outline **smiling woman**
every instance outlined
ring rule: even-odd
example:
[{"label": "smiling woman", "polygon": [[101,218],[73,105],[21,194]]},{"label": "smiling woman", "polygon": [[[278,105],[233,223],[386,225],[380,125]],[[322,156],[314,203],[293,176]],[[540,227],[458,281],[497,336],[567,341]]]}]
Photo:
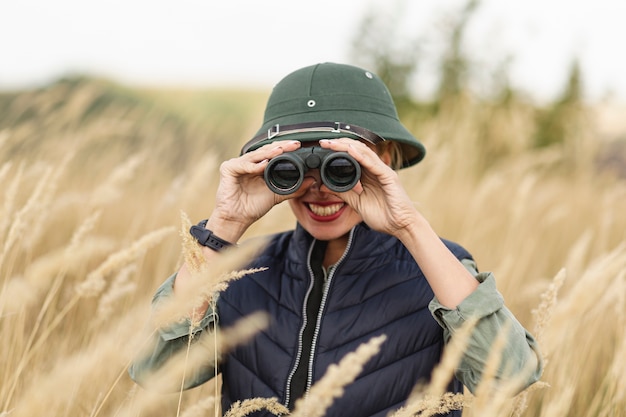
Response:
[{"label": "smiling woman", "polygon": [[[470,323],[476,326],[455,375],[446,390],[461,395],[464,385],[475,392],[484,370],[502,384],[521,389],[537,381],[543,369],[536,341],[504,305],[491,272],[478,272],[472,255],[460,245],[440,238],[416,208],[392,166],[391,147],[379,143],[396,142],[404,169],[424,159],[425,148],[400,122],[391,95],[379,77],[368,70],[344,64],[324,63],[304,67],[287,75],[274,88],[267,103],[263,124],[252,141],[245,145],[240,155],[223,163],[213,210],[209,218],[190,230],[198,238],[197,257],[208,268],[227,256],[222,249],[238,242],[246,230],[282,201],[287,201],[298,222],[294,229],[270,237],[267,246],[247,263],[246,269],[256,271],[234,282],[217,295],[208,293],[187,315],[189,320],[157,329],[150,350],[137,358],[129,371],[134,380],[149,388],[152,376],[179,352],[215,328],[227,329],[254,312],[263,311],[269,316],[269,325],[248,343],[231,351],[220,352],[208,363],[193,371],[185,387],[197,386],[222,373],[222,408],[226,410],[244,400],[254,398],[276,399],[286,408],[320,406],[301,400],[324,375],[335,370],[337,360],[372,339],[386,342],[362,370],[363,377],[346,383],[345,390],[321,416],[382,416],[402,406],[416,385],[429,380],[451,335]],[[182,294],[191,294],[198,268],[187,262],[159,288],[153,302],[155,309]],[[327,182],[322,161],[336,154],[359,167],[356,184],[337,190]],[[276,160],[289,161],[299,168],[297,185],[277,194],[264,173]],[[499,339],[503,364],[498,370],[489,370],[490,347]],[[460,416],[458,406],[445,415]],[[498,334],[500,328],[511,328],[510,333]],[[271,415],[268,410],[254,415]]]},{"label": "smiling woman", "polygon": [[[219,400],[220,377],[179,394],[182,378],[169,378],[176,395],[155,394],[136,386],[125,374],[130,358],[141,352],[153,326],[147,326],[150,298],[161,282],[181,265],[181,247],[203,251],[187,232],[192,224],[185,218],[180,232],[163,235],[146,246],[156,230],[181,225],[180,210],[188,211],[193,219],[208,217],[214,207],[221,159],[238,155],[242,145],[258,131],[268,92],[135,89],[90,79],[76,79],[52,84],[43,89],[0,94],[0,270],[0,387],[0,414],[12,417],[71,416],[223,416],[210,405]],[[483,396],[445,394],[409,399],[407,406],[414,413],[466,406],[462,416],[621,415],[626,408],[624,393],[626,261],[626,183],[604,171],[598,173],[595,156],[602,152],[603,138],[623,138],[623,107],[599,121],[599,129],[579,129],[563,147],[530,151],[520,147],[480,172],[475,166],[484,161],[484,132],[520,144],[531,143],[536,126],[526,102],[507,106],[458,98],[448,110],[427,116],[408,112],[401,120],[429,148],[426,158],[416,166],[396,171],[412,201],[438,234],[464,244],[484,269],[492,269],[508,307],[537,338],[549,361],[542,378],[549,386],[535,384],[519,398],[506,401],[482,389]],[[401,319],[395,307],[406,295],[382,291],[400,268],[398,262],[414,263],[399,246],[368,238],[376,234],[360,226],[355,230],[348,254],[321,284],[328,287],[314,355],[334,365],[328,368],[330,380],[323,384],[315,361],[308,412],[321,391],[345,394],[345,401],[357,405],[371,397],[348,398],[357,386],[342,390],[347,381],[374,387],[382,385],[369,370],[384,363],[397,350],[423,342],[409,331],[395,339],[372,336],[366,357],[332,349],[345,343],[363,323],[397,322],[398,329],[415,324]],[[258,261],[263,270],[241,269],[260,254],[254,245],[298,226],[288,204],[278,204],[249,228],[241,243],[203,265],[209,269],[197,278],[183,308],[174,309],[177,318],[188,314],[197,295],[215,292],[215,278],[233,278],[247,274],[243,303],[258,311],[269,309],[269,284],[285,284],[284,288],[270,287],[286,305],[280,318],[303,317],[301,300],[279,297],[309,282],[307,255],[292,239],[280,240],[275,248],[294,279],[274,280],[265,267],[281,268],[271,255]],[[193,342],[170,362],[187,364],[186,382],[205,371],[206,358],[214,358],[215,334],[223,354],[250,340],[250,333],[271,325],[264,315],[248,317],[242,326],[203,329],[195,338],[177,340]],[[283,405],[276,399],[243,400],[228,416],[234,417],[250,411],[252,405],[286,416]],[[272,379],[291,372],[259,349],[258,363]],[[106,266],[106,276],[72,302],[86,277]],[[441,392],[441,368],[428,386],[419,385],[418,392]],[[414,295],[412,282],[397,284],[416,305],[430,302]],[[293,331],[283,331],[276,340],[287,334],[297,347],[301,325]],[[158,315],[168,312],[164,291],[158,299]],[[443,355],[457,346],[459,332],[454,334]],[[444,381],[457,363],[446,359]],[[576,122],[590,122],[592,112],[584,112]],[[328,333],[330,323],[348,332]],[[269,190],[263,179],[257,186],[264,194]],[[390,397],[395,389],[395,382],[386,385]],[[513,413],[508,411],[512,404],[524,404]],[[385,279],[368,279],[370,273]],[[381,259],[390,261],[376,269]]]}]

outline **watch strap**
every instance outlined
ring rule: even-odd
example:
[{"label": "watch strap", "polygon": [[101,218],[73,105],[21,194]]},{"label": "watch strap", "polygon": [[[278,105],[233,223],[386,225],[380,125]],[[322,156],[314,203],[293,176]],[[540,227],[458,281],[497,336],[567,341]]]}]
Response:
[{"label": "watch strap", "polygon": [[191,226],[190,230],[190,234],[195,238],[200,245],[208,247],[218,252],[223,250],[228,247],[233,246],[233,244],[216,236],[211,230],[206,229],[206,225],[209,219],[204,219],[196,225]]}]

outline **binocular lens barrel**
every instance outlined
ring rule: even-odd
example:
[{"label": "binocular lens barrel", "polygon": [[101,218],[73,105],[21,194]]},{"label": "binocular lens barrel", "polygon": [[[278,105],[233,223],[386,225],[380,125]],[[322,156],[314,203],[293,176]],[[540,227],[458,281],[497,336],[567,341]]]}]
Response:
[{"label": "binocular lens barrel", "polygon": [[342,188],[350,186],[351,189],[355,184],[352,184],[356,177],[358,164],[354,160],[346,158],[342,156],[338,156],[331,159],[327,159],[325,164],[322,169],[322,176],[324,184],[332,184],[332,186]]},{"label": "binocular lens barrel", "polygon": [[295,192],[301,185],[308,170],[319,168],[322,182],[331,190],[337,192],[344,192],[353,188],[360,179],[361,173],[360,165],[348,153],[332,151],[318,147],[302,148],[292,152],[285,153],[271,160],[265,170],[264,175],[267,186],[276,194],[286,195]]},{"label": "binocular lens barrel", "polygon": [[282,194],[288,194],[296,191],[302,183],[304,178],[303,174],[298,167],[293,161],[285,160],[279,160],[271,165],[269,170],[266,169],[266,182],[275,193]]}]

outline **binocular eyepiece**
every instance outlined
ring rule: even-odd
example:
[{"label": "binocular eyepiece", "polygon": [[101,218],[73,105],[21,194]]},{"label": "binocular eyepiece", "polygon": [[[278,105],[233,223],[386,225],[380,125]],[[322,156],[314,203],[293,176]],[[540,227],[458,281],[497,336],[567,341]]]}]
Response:
[{"label": "binocular eyepiece", "polygon": [[298,190],[304,180],[305,174],[309,169],[319,169],[322,183],[333,192],[344,192],[353,188],[361,178],[361,168],[358,162],[346,152],[337,152],[316,146],[297,149],[296,151],[284,153],[270,160],[264,171],[264,178],[267,185],[274,193],[282,195],[290,194]]}]

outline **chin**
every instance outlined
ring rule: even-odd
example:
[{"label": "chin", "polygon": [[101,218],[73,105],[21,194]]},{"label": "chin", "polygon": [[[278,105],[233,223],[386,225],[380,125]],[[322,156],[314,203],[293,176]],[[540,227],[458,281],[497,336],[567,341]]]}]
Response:
[{"label": "chin", "polygon": [[338,239],[345,237],[358,222],[350,223],[342,222],[339,224],[334,224],[330,223],[325,225],[313,224],[306,222],[299,222],[306,231],[318,240],[328,241]]}]

